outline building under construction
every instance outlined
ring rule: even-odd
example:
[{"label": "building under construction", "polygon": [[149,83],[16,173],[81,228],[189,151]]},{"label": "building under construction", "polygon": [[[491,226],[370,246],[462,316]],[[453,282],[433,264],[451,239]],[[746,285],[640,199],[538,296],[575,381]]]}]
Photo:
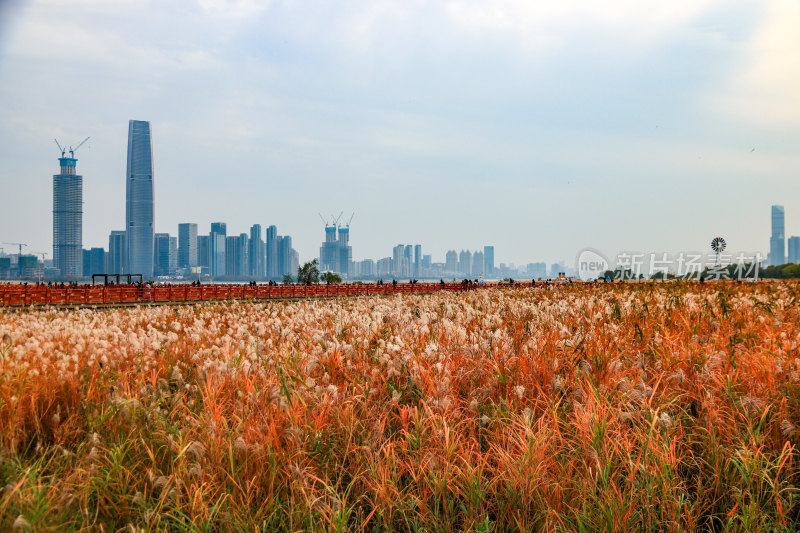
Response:
[{"label": "building under construction", "polygon": [[83,275],[82,224],[82,176],[76,174],[76,160],[74,153],[88,138],[88,137],[74,149],[70,147],[69,152],[71,156],[66,157],[66,150],[56,141],[61,151],[60,164],[60,173],[53,176],[53,250],[54,266],[59,270],[61,278],[77,278]]},{"label": "building under construction", "polygon": [[329,271],[346,276],[350,274],[352,267],[352,248],[349,244],[349,227],[353,217],[352,215],[346,224],[339,225],[340,214],[338,217],[327,220],[320,215],[325,225],[325,239],[320,248],[320,271],[325,272]]}]

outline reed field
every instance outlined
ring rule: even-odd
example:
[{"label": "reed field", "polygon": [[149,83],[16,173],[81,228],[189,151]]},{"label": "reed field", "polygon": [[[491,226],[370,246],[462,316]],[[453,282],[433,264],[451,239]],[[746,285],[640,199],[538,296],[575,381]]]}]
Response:
[{"label": "reed field", "polygon": [[239,302],[101,310],[0,310],[0,531],[731,531],[800,531],[800,284],[791,282],[732,283],[648,282],[481,289],[459,293],[261,303]]}]

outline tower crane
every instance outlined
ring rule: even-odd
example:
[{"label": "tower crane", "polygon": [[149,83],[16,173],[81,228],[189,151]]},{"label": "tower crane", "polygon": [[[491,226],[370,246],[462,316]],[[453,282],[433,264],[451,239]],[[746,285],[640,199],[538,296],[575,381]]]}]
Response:
[{"label": "tower crane", "polygon": [[57,140],[58,139],[54,139],[54,140],[58,147],[61,152],[61,156],[64,157],[65,157],[65,148],[63,148]]},{"label": "tower crane", "polygon": [[74,149],[70,146],[69,152],[70,150],[71,157],[74,157],[74,152],[78,150],[84,143],[90,139],[90,137],[87,137],[77,145]]},{"label": "tower crane", "polygon": [[354,216],[354,212],[353,212],[350,217],[346,224],[346,227],[349,228],[351,222]]},{"label": "tower crane", "polygon": [[27,243],[9,242],[4,242],[0,244],[3,244],[19,246],[19,254],[21,257],[23,245],[24,246],[28,246],[28,244]]}]

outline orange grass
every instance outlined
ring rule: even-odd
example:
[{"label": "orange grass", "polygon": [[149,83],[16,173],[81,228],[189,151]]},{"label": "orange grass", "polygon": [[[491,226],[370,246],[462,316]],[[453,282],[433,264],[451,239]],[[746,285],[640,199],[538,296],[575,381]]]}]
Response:
[{"label": "orange grass", "polygon": [[800,526],[798,446],[800,439],[800,284],[683,283],[565,285],[446,294],[281,303],[233,303],[95,311],[35,310],[0,314],[0,529],[70,531],[270,531],[274,530],[411,531],[796,531]]}]

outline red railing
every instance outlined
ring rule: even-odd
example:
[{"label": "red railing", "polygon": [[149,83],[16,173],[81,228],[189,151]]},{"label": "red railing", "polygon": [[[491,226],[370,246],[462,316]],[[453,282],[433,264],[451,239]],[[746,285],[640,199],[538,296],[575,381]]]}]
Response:
[{"label": "red railing", "polygon": [[474,289],[476,285],[465,285],[458,283],[413,283],[384,284],[282,285],[208,284],[196,286],[187,284],[146,286],[124,285],[108,285],[50,286],[38,284],[0,284],[0,306],[10,307],[59,305],[68,306],[161,302],[186,302],[237,299],[277,299],[402,294],[412,293],[422,294],[440,291],[460,291]]}]

